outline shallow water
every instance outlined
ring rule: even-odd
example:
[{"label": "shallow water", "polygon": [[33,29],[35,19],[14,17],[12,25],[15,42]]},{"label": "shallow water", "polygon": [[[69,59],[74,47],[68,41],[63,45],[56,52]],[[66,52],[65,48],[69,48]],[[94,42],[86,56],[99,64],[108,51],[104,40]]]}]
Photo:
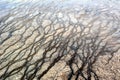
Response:
[{"label": "shallow water", "polygon": [[[113,63],[117,63],[115,65],[111,64],[112,60],[107,66],[108,59],[109,61],[120,48],[120,41],[119,43],[120,37],[120,7],[119,9],[120,1],[118,0],[28,0],[0,0],[0,65],[0,79],[2,80],[6,79],[11,80],[33,80],[33,78],[36,80],[53,80],[53,78],[58,80],[62,73],[66,74],[67,78],[73,77],[78,75],[75,74],[80,74],[80,79],[84,80],[85,76],[87,80],[89,80],[90,74],[95,80],[98,76],[102,80],[112,80],[114,76],[115,80],[119,80],[120,78],[117,74],[120,74],[117,70],[119,63],[119,57],[115,58]],[[112,67],[115,74],[117,75],[113,75],[113,73],[110,69]],[[87,65],[82,65],[83,62]],[[83,66],[85,69],[80,68]],[[93,61],[96,60],[96,63]],[[88,75],[85,74],[88,72]],[[81,70],[79,73],[79,69]],[[95,63],[93,64],[90,63]]]}]

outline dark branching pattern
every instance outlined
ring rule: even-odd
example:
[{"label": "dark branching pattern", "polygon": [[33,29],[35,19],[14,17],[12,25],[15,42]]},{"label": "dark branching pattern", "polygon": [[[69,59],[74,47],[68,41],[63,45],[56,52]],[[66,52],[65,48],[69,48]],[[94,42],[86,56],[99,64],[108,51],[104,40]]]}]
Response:
[{"label": "dark branching pattern", "polygon": [[[50,2],[48,3],[43,1],[40,2],[27,5],[28,4],[21,4],[18,6],[9,10],[8,9],[8,13],[4,14],[0,17],[0,80],[60,80],[60,75],[62,72],[66,74],[61,76],[63,80],[103,80],[95,68],[99,67],[98,61],[100,57],[108,55],[106,66],[114,56],[114,54],[118,52],[120,47],[119,41],[120,18],[120,14],[119,16],[120,11],[118,8],[110,7],[110,5],[103,6],[99,5],[82,5],[80,4],[72,6],[71,5],[67,5],[63,2]],[[110,80],[119,80],[115,78]]]}]

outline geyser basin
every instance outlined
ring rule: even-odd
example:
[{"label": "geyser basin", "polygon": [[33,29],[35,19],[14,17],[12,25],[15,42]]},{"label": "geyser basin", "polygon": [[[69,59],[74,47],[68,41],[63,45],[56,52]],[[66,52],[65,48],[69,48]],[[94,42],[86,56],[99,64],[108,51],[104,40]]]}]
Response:
[{"label": "geyser basin", "polygon": [[120,28],[120,8],[119,10],[120,1],[118,0],[60,0],[1,0],[0,3],[0,80],[114,80],[112,79],[119,80],[120,78],[120,67],[119,69],[120,63],[120,56],[119,52],[120,44],[119,38],[120,38],[119,34]]}]

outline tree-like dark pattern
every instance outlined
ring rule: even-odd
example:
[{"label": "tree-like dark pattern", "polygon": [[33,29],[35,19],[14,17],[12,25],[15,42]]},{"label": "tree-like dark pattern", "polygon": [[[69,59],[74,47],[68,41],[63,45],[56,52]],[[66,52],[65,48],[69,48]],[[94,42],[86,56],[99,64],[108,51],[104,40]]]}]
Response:
[{"label": "tree-like dark pattern", "polygon": [[[68,67],[67,80],[82,80],[99,80],[100,76],[98,75],[94,69],[96,62],[99,58],[100,56],[109,55],[108,63],[119,49],[118,37],[116,37],[117,31],[118,33],[120,23],[119,22],[119,18],[117,14],[113,13],[109,13],[110,9],[108,7],[108,11],[104,11],[104,8],[92,8],[94,7],[88,8],[80,5],[77,10],[71,7],[59,6],[55,4],[50,3],[46,5],[45,4],[41,4],[37,4],[37,3],[33,5],[27,6],[23,4],[18,7],[13,8],[12,10],[0,18],[0,80],[6,80],[13,76],[14,77],[15,75],[19,75],[19,79],[17,80],[42,80],[43,78],[53,67],[61,61],[66,64],[61,64],[61,66],[64,66],[63,70]],[[58,79],[56,77],[56,76],[61,70],[58,69],[56,75],[52,76],[52,80]]]}]

